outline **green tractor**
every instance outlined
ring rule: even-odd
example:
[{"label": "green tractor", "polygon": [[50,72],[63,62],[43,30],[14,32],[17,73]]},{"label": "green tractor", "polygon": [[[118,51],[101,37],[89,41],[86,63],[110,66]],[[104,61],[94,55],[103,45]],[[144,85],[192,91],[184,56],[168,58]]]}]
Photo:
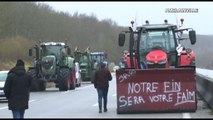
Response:
[{"label": "green tractor", "polygon": [[77,49],[79,48],[76,48],[74,54],[74,55],[76,62],[78,62],[80,66],[81,76],[82,77],[82,81],[92,81],[93,75],[95,70],[94,67],[94,63],[91,57],[91,55],[88,47],[84,52],[79,52],[81,51]]},{"label": "green tractor", "polygon": [[[56,87],[61,91],[65,91],[75,89],[76,84],[75,73],[75,69],[74,65],[75,61],[73,57],[69,56],[71,55],[71,50],[69,46],[62,42],[39,42],[39,45],[35,45],[34,49],[35,49],[35,56],[33,67],[29,67],[28,73],[33,79],[31,89],[31,91],[45,91],[47,82],[54,82]],[[29,56],[33,56],[33,49],[29,49]]]}]

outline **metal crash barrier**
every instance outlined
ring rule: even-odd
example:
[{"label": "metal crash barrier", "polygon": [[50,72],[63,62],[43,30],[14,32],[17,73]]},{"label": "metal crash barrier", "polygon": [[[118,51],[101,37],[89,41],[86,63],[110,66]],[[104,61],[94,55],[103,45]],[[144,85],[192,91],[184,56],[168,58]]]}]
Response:
[{"label": "metal crash barrier", "polygon": [[195,69],[185,68],[186,69],[180,68],[175,69],[157,69],[159,70],[151,69],[144,70],[126,69],[121,69],[116,71],[117,103],[117,113],[120,114],[136,113],[159,112],[195,112],[197,108],[196,88],[195,73]]},{"label": "metal crash barrier", "polygon": [[205,76],[198,73],[196,75],[197,86],[197,90],[201,97],[202,96],[203,98],[208,104],[211,108],[213,111],[213,79],[211,78],[209,78]]}]

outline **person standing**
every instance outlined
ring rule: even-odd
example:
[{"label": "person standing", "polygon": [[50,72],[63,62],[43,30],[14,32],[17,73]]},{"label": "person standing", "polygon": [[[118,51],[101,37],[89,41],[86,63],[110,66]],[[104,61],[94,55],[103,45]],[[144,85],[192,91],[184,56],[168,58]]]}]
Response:
[{"label": "person standing", "polygon": [[8,109],[12,111],[13,117],[14,118],[16,119],[19,118],[23,119],[24,117],[25,110],[28,109],[28,105],[30,94],[30,90],[31,82],[32,78],[28,75],[27,74],[25,68],[24,61],[20,59],[18,59],[15,67],[12,68],[8,73],[8,75],[4,86],[4,90],[6,97],[8,100]]},{"label": "person standing", "polygon": [[109,81],[113,80],[112,79],[112,77],[110,71],[106,68],[104,63],[100,63],[100,67],[95,73],[94,82],[94,86],[97,90],[98,96],[99,112],[100,113],[102,113],[102,99],[103,97],[104,107],[104,112],[107,112],[107,98],[109,85]]}]

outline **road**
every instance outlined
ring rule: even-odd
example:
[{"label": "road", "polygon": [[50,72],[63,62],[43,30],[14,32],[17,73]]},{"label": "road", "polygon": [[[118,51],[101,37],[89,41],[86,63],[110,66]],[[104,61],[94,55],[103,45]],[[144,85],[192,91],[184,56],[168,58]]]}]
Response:
[{"label": "road", "polygon": [[[116,110],[117,106],[116,99],[116,82],[114,72],[113,75],[113,79],[110,83],[109,91],[108,96],[108,112],[98,113],[98,102],[97,92],[92,83],[86,82],[82,82],[81,86],[73,90],[65,91],[61,92],[56,88],[49,88],[43,92],[31,92],[30,95],[29,108],[25,112],[25,118],[213,118],[211,112],[205,105],[201,99],[198,99],[197,111],[194,113],[160,113],[126,114],[117,114]],[[12,113],[8,109],[7,102],[0,102],[0,118],[12,118]]]}]

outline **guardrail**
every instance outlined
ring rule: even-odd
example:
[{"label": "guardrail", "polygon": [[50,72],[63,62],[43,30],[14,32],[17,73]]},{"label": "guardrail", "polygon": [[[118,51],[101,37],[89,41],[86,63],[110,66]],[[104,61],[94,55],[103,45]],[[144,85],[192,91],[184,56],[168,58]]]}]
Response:
[{"label": "guardrail", "polygon": [[208,77],[198,73],[196,73],[196,83],[198,95],[199,93],[201,97],[202,96],[203,98],[211,108],[213,111],[213,78]]}]

